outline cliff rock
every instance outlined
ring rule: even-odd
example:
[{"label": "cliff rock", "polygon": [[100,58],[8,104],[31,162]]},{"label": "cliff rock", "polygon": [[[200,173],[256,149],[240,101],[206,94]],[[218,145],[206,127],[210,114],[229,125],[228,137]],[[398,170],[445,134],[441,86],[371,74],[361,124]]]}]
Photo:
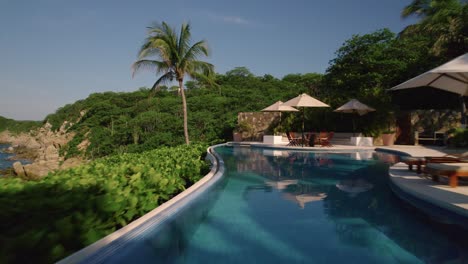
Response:
[{"label": "cliff rock", "polygon": [[[74,158],[64,161],[63,157],[60,157],[60,148],[67,144],[75,135],[66,131],[74,124],[66,120],[57,131],[51,131],[52,125],[47,123],[37,130],[17,135],[13,135],[9,132],[5,132],[0,133],[0,142],[10,143],[19,158],[33,159],[33,164],[28,164],[23,166],[20,162],[15,162],[13,167],[16,174],[21,177],[25,177],[29,179],[36,179],[42,177],[55,170],[70,168],[85,162],[79,158]],[[80,147],[85,149],[89,143],[85,143]]]},{"label": "cliff rock", "polygon": [[15,174],[19,176],[20,177],[25,177],[25,172],[23,167],[21,163],[22,162],[16,161],[18,162],[13,163],[13,167]]}]

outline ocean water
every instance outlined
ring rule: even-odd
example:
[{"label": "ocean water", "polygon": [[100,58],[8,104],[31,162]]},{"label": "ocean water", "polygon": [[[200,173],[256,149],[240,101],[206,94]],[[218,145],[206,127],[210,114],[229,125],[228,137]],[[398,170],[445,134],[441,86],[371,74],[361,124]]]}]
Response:
[{"label": "ocean water", "polygon": [[[6,153],[5,154],[5,150],[11,145],[7,144],[0,144],[0,170],[6,169],[7,168],[12,167],[13,163],[17,161],[19,161],[23,164],[28,164],[32,162],[28,160],[21,160],[23,159],[17,160],[10,160],[10,158],[14,156],[14,154]],[[0,176],[4,176],[3,175],[0,171]]]},{"label": "ocean water", "polygon": [[[12,164],[16,161],[12,160],[8,160],[14,155],[7,153],[5,153],[4,150],[5,150],[10,146],[7,144],[0,144],[0,170],[2,170],[12,166]],[[1,173],[0,171],[0,175],[2,175]]]}]

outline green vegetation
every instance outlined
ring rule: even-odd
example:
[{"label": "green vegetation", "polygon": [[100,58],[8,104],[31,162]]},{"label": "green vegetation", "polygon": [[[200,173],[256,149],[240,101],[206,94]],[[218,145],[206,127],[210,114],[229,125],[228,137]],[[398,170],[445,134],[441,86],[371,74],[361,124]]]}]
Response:
[{"label": "green vegetation", "polygon": [[412,3],[405,7],[401,16],[405,18],[412,15],[420,16],[420,20],[417,24],[411,25],[401,32],[402,38],[410,37],[413,35],[424,35],[431,38],[428,46],[431,53],[443,57],[452,58],[467,52],[468,42],[468,2],[457,0],[413,0]]},{"label": "green vegetation", "polygon": [[17,134],[23,132],[28,132],[33,129],[39,128],[42,122],[38,121],[18,121],[0,116],[0,132],[7,130],[15,134]]},{"label": "green vegetation", "polygon": [[156,150],[135,154],[122,154],[96,160],[83,166],[49,175],[39,181],[25,182],[17,178],[1,179],[0,190],[0,245],[0,263],[26,263],[33,259],[37,263],[50,263],[58,260],[118,229],[155,208],[197,181],[210,170],[203,158],[206,150],[206,145],[193,144],[189,146],[182,145],[174,148],[163,147]]},{"label": "green vegetation", "polygon": [[[399,109],[395,106],[387,89],[468,51],[468,3],[458,1],[414,0],[403,12],[403,16],[421,14],[421,21],[397,34],[385,29],[367,34],[354,36],[343,44],[324,75],[313,73],[285,75],[281,80],[270,75],[256,76],[244,67],[238,67],[223,74],[212,74],[212,65],[197,60],[198,55],[209,55],[204,42],[196,42],[193,46],[189,45],[190,27],[183,24],[179,36],[165,23],[150,28],[147,41],[140,50],[138,60],[133,66],[135,71],[146,68],[163,74],[150,89],[142,88],[135,92],[123,93],[108,92],[92,94],[87,98],[65,106],[45,118],[55,131],[66,120],[72,122],[70,129],[77,135],[62,151],[62,155],[71,156],[82,155],[95,161],[83,166],[49,175],[39,181],[25,182],[19,179],[0,179],[0,244],[0,262],[51,262],[59,259],[89,244],[123,226],[169,199],[196,181],[207,172],[208,166],[201,158],[207,145],[232,139],[232,132],[236,126],[238,112],[257,111],[279,100],[286,100],[305,92],[329,104],[332,110],[354,97],[378,110],[356,119],[357,129],[374,136],[388,129]],[[333,112],[329,109],[305,109],[306,130],[349,131],[352,126],[349,116]],[[18,122],[0,117],[0,131],[9,130],[16,133],[38,127],[38,122]],[[301,123],[300,115],[285,113],[281,127],[287,130],[298,130]],[[466,132],[456,130],[454,144],[466,145]],[[84,153],[79,152],[78,145],[86,138],[91,143]],[[175,88],[159,85],[168,80],[175,80],[179,84]],[[164,62],[147,59],[154,56],[163,58]],[[189,133],[195,144],[183,146],[184,141],[189,144]],[[184,76],[192,76],[192,81],[186,81],[183,89]]]},{"label": "green vegetation", "polygon": [[[200,55],[208,56],[208,48],[205,41],[200,41],[191,46],[190,44],[191,34],[189,24],[183,24],[179,35],[164,22],[161,25],[157,24],[149,28],[148,33],[149,36],[141,48],[139,54],[139,60],[134,63],[132,68],[135,72],[143,68],[152,70],[158,73],[165,73],[153,84],[153,90],[161,83],[167,83],[176,80],[179,86],[178,90],[182,98],[183,110],[183,119],[185,143],[189,145],[187,106],[185,93],[183,85],[185,74],[195,79],[207,79],[214,74],[214,68],[212,64],[197,60]],[[146,58],[156,57],[160,60],[150,60]]]},{"label": "green vegetation", "polygon": [[458,128],[448,131],[449,133],[448,144],[453,147],[457,147],[464,148],[468,147],[468,129],[461,128]]}]

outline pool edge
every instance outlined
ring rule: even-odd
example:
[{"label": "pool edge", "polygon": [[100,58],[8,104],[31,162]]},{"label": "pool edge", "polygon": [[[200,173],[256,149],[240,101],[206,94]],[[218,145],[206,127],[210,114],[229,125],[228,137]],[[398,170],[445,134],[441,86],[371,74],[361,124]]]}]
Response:
[{"label": "pool edge", "polygon": [[[390,188],[395,196],[404,202],[412,206],[421,212],[432,217],[437,222],[445,224],[454,224],[461,227],[466,230],[468,230],[468,213],[465,209],[462,213],[460,208],[456,208],[452,205],[447,203],[447,202],[434,199],[427,195],[417,192],[402,184],[397,182],[395,177],[392,172],[400,164],[396,163],[389,167],[388,171]],[[384,148],[376,148],[375,151],[404,156],[411,156],[411,154],[403,151]]]},{"label": "pool edge", "polygon": [[[212,165],[210,172],[201,179],[184,191],[180,193],[168,201],[162,204],[151,211],[118,230],[114,232],[62,259],[56,262],[60,264],[73,263],[101,263],[108,255],[122,247],[122,243],[115,243],[120,239],[127,240],[126,236],[134,237],[140,233],[142,228],[151,221],[151,226],[160,225],[185,206],[190,202],[192,196],[200,194],[209,187],[216,183],[220,179],[224,173],[224,162],[220,156],[214,151],[214,148],[225,145],[225,143],[208,147],[207,152],[207,157],[210,161]],[[103,251],[101,254],[99,251]]]}]

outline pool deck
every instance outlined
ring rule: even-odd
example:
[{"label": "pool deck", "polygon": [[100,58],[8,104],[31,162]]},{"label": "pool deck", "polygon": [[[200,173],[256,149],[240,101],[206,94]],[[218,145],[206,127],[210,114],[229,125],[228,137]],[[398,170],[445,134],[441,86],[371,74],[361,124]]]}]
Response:
[{"label": "pool deck", "polygon": [[[389,174],[391,182],[408,195],[454,213],[463,217],[468,217],[468,185],[462,185],[455,188],[451,188],[446,181],[436,182],[432,181],[427,175],[417,173],[413,171],[409,171],[407,165],[401,162],[395,164],[389,168]],[[431,156],[443,156],[449,154],[466,152],[468,150],[452,149],[441,147],[431,147],[403,145],[366,147],[361,146],[339,145],[334,145],[331,147],[303,147],[297,146],[291,147],[284,144],[265,144],[258,142],[242,142],[241,144],[232,142],[233,145],[243,145],[257,147],[283,149],[298,150],[331,151],[335,152],[355,150],[364,151],[371,151],[375,150],[398,154],[399,155],[406,155],[418,157]]]},{"label": "pool deck", "polygon": [[[429,175],[419,174],[408,169],[408,165],[401,162],[390,167],[389,172],[391,182],[406,193],[414,197],[425,201],[444,209],[448,210],[464,217],[468,217],[468,185],[462,185],[455,188],[450,187],[447,182],[445,177],[441,178],[441,182],[434,182]],[[459,153],[461,150],[454,150],[443,148],[428,148],[420,146],[397,146],[393,148],[387,148],[389,151],[394,150],[404,152],[410,155],[419,157],[424,156],[441,156],[453,153]]]}]

